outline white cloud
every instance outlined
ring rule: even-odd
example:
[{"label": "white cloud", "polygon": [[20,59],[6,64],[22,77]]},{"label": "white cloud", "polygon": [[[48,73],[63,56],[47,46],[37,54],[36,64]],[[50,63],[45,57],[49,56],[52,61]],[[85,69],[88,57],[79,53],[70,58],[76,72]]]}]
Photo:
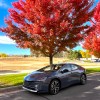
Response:
[{"label": "white cloud", "polygon": [[6,36],[0,36],[0,44],[16,44],[15,41]]},{"label": "white cloud", "polygon": [[4,8],[8,8],[10,6],[8,4],[3,1],[5,0],[0,0],[0,7]]}]

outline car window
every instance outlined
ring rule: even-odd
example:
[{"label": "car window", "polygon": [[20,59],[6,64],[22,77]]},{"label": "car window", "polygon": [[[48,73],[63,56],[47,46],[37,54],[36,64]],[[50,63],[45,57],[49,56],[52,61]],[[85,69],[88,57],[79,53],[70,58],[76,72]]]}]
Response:
[{"label": "car window", "polygon": [[50,71],[51,69],[51,67],[49,66],[45,66],[47,67],[44,67],[38,70],[39,71]]},{"label": "car window", "polygon": [[71,66],[72,70],[77,70],[78,68],[78,66],[73,64]]},{"label": "car window", "polygon": [[57,64],[53,66],[54,69],[52,70],[58,70],[64,65],[62,64]]},{"label": "car window", "polygon": [[51,69],[51,67],[49,66],[47,67],[46,67],[42,70],[46,71],[50,71]]},{"label": "car window", "polygon": [[61,69],[61,71],[65,70],[66,69],[69,71],[71,71],[71,66],[68,64],[64,65]]},{"label": "car window", "polygon": [[54,64],[56,65],[52,65],[52,69],[51,70],[51,66],[47,66],[40,69],[37,71],[55,71],[60,69],[63,65],[64,64]]}]

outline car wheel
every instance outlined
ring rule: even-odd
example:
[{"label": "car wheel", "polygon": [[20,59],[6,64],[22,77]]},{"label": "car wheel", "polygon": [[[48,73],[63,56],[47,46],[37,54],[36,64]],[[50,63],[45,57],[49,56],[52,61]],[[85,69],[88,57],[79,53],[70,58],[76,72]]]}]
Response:
[{"label": "car wheel", "polygon": [[60,89],[60,82],[58,80],[54,80],[52,81],[51,81],[49,89],[50,94],[54,95],[58,93]]},{"label": "car wheel", "polygon": [[82,74],[80,78],[80,84],[82,85],[86,84],[87,79],[86,76],[87,75]]}]

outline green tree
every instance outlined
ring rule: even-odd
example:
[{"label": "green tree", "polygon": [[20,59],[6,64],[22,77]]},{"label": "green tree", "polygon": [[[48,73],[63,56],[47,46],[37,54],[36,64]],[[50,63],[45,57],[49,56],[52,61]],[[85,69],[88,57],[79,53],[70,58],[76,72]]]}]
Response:
[{"label": "green tree", "polygon": [[68,54],[68,58],[72,60],[75,59],[80,59],[82,56],[80,52],[78,51],[76,51],[70,50]]},{"label": "green tree", "polygon": [[4,53],[0,53],[0,57],[8,57],[8,55]]}]

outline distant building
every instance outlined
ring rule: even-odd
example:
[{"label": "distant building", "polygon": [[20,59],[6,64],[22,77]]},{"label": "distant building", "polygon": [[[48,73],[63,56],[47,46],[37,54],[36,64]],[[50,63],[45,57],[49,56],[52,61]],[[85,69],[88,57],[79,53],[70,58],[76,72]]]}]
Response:
[{"label": "distant building", "polygon": [[91,59],[99,59],[93,55],[91,55]]}]

